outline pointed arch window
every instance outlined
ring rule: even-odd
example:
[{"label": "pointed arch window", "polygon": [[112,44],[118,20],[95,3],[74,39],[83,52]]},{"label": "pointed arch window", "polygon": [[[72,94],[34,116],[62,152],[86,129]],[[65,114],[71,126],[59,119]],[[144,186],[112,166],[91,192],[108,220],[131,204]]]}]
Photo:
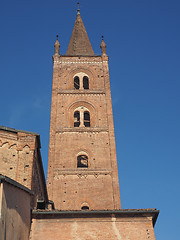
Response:
[{"label": "pointed arch window", "polygon": [[74,78],[74,89],[79,89],[80,87],[80,83],[79,78],[80,77],[76,76]]},{"label": "pointed arch window", "polygon": [[86,76],[84,76],[83,79],[83,88],[85,89],[89,89],[89,78]]},{"label": "pointed arch window", "polygon": [[79,111],[75,111],[74,114],[74,127],[79,127],[80,125],[80,112]]},{"label": "pointed arch window", "polygon": [[88,168],[88,156],[84,154],[77,156],[77,168]]},{"label": "pointed arch window", "polygon": [[86,127],[90,127],[90,113],[87,111],[85,111],[84,114],[84,126]]}]

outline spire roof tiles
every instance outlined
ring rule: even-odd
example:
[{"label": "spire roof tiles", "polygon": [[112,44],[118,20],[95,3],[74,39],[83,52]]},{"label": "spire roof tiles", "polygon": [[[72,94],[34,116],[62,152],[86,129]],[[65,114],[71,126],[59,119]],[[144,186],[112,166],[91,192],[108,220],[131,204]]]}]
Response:
[{"label": "spire roof tiles", "polygon": [[66,55],[73,56],[81,56],[79,55],[86,56],[94,56],[94,52],[93,50],[87,34],[86,30],[79,12],[78,12],[77,16],[72,33],[68,48],[66,54]]}]

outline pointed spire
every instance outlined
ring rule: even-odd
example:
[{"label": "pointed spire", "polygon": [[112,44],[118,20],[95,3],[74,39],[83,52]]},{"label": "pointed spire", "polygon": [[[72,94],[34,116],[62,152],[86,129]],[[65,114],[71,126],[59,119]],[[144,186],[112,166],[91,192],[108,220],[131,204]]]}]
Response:
[{"label": "pointed spire", "polygon": [[80,14],[79,5],[78,6],[78,11],[75,23],[71,37],[68,48],[66,54],[66,55],[75,56],[80,56],[78,55],[87,56],[94,56],[94,52],[93,50],[90,42],[84,25]]},{"label": "pointed spire", "polygon": [[56,36],[57,38],[54,46],[55,48],[55,55],[59,55],[59,52],[60,44],[58,40],[58,35]]},{"label": "pointed spire", "polygon": [[106,45],[104,41],[104,36],[102,36],[102,39],[100,47],[102,52],[102,55],[106,55]]}]

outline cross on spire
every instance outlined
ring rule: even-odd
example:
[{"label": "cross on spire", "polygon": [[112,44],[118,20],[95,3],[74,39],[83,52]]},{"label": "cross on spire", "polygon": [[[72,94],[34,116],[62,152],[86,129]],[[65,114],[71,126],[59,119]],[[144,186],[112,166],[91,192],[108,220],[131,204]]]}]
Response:
[{"label": "cross on spire", "polygon": [[77,10],[77,14],[80,14],[79,2],[77,2],[78,9]]}]

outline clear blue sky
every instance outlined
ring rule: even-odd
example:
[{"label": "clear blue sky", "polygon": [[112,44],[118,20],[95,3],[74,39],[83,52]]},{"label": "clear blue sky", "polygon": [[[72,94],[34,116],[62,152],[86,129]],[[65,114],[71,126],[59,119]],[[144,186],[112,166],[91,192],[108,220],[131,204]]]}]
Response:
[{"label": "clear blue sky", "polygon": [[[120,184],[121,199],[123,208],[156,208],[161,210],[155,229],[157,240],[179,240],[180,219],[179,221],[180,204],[180,108],[180,0],[174,0],[135,0],[118,1],[120,0],[93,1],[80,1],[81,15],[87,30],[91,43],[96,54],[100,54],[100,43],[102,33],[107,45],[107,52],[110,57],[110,74],[117,150]],[[54,52],[54,43],[58,33],[60,37],[61,53],[65,54],[70,38],[76,16],[76,1],[38,0],[24,1],[20,0],[10,1],[1,1],[0,14],[0,73],[1,85],[0,104],[1,110],[0,125],[36,132],[41,135],[42,151],[45,173],[47,169],[50,114],[52,71],[52,56]]]}]

